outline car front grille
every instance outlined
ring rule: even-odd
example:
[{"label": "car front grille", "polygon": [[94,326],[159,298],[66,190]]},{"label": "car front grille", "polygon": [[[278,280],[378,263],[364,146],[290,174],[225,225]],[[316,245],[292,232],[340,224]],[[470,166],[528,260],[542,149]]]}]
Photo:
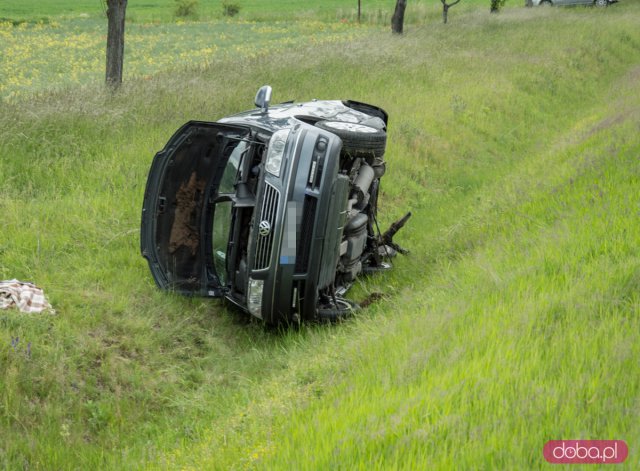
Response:
[{"label": "car front grille", "polygon": [[[258,270],[268,268],[270,264],[276,220],[280,196],[278,190],[270,184],[266,182],[262,207],[259,220],[258,219],[256,228],[257,234],[256,253],[255,258],[254,269]],[[264,228],[268,227],[268,231]]]}]

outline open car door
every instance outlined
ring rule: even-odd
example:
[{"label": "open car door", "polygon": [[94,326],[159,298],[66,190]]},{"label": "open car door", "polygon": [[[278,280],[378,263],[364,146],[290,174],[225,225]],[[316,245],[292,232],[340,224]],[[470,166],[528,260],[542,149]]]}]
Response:
[{"label": "open car door", "polygon": [[147,260],[155,282],[162,289],[174,291],[182,294],[220,297],[226,291],[222,281],[227,279],[226,273],[217,273],[216,266],[221,270],[220,263],[213,263],[212,248],[213,208],[227,160],[235,148],[250,137],[250,131],[248,127],[215,123],[190,121],[177,131],[162,150],[154,158],[147,181],[142,212],[141,233],[141,253]]}]

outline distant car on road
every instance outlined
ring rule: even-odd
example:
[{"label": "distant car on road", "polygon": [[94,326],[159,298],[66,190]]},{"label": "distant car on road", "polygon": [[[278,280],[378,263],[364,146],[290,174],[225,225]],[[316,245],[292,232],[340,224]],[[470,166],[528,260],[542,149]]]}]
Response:
[{"label": "distant car on road", "polygon": [[255,101],[258,108],[212,122],[191,121],[182,126],[153,160],[146,185],[141,223],[141,251],[159,288],[183,294],[223,298],[269,324],[290,323],[318,319],[334,320],[347,316],[357,306],[342,296],[359,275],[390,269],[389,258],[402,249],[391,240],[408,219],[410,212],[383,234],[378,229],[377,215],[380,181],[386,170],[385,160],[387,113],[379,107],[354,101],[314,101],[303,103],[289,102],[269,107],[271,88],[266,85],[258,91]]},{"label": "distant car on road", "polygon": [[532,0],[533,6],[549,6],[554,5],[558,6],[581,5],[594,5],[600,7],[605,7],[612,3],[616,3],[618,0]]}]

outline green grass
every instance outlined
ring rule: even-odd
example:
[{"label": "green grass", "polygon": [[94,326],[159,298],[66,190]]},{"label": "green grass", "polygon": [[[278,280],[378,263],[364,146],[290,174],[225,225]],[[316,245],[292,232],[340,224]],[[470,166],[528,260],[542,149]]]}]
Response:
[{"label": "green grass", "polygon": [[[238,0],[230,2],[240,5],[239,18],[253,20],[282,20],[317,18],[339,19],[344,18],[355,19],[357,15],[357,0],[348,1],[340,0],[324,0],[320,2],[312,0],[280,0],[269,2],[262,0]],[[33,21],[66,17],[86,16],[91,17],[104,17],[104,7],[100,0],[24,0],[20,1],[7,1],[0,5],[0,17],[16,21]],[[157,0],[152,2],[129,2],[127,8],[127,19],[131,22],[163,22],[175,20],[175,0]],[[390,20],[395,3],[388,0],[364,0],[362,4],[362,19],[368,21]],[[223,17],[222,0],[200,0],[196,8],[196,17],[203,20],[219,19]],[[423,16],[426,10],[441,11],[441,3],[437,0],[416,0],[408,3],[407,10],[407,21],[412,22]],[[488,3],[480,0],[467,0],[463,3],[474,5],[485,4],[488,10]]]},{"label": "green grass", "polygon": [[[133,24],[127,28],[126,35],[124,77],[125,81],[137,78],[149,79],[152,75],[178,69],[202,69],[223,58],[242,58],[257,60],[270,52],[295,49],[309,44],[322,44],[344,42],[367,33],[368,27],[341,23],[329,23],[309,19],[297,21],[282,21],[266,23],[243,21],[221,21],[181,23]],[[7,72],[0,77],[0,97],[11,100],[35,93],[104,82],[105,56],[105,21],[98,19],[74,18],[43,24],[14,26],[8,23],[0,24],[0,63]]]},{"label": "green grass", "polygon": [[[541,448],[548,439],[593,438],[626,440],[631,450],[626,468],[638,468],[639,346],[640,273],[638,207],[640,136],[640,7],[622,3],[610,9],[511,9],[497,16],[482,10],[461,11],[446,28],[438,23],[412,27],[402,39],[372,28],[349,41],[265,52],[261,59],[218,57],[202,69],[152,74],[149,78],[130,78],[116,97],[106,94],[98,84],[5,102],[0,113],[0,277],[33,280],[45,289],[58,313],[54,316],[26,316],[13,312],[0,312],[0,465],[7,469],[232,469],[395,469],[533,469],[545,467]],[[142,196],[150,159],[180,124],[189,119],[214,119],[250,106],[257,87],[265,82],[274,86],[274,99],[349,98],[380,104],[390,112],[388,173],[383,184],[382,225],[411,209],[415,214],[397,240],[413,253],[397,260],[394,272],[359,283],[352,295],[357,300],[374,291],[388,297],[337,326],[304,326],[298,331],[272,333],[214,301],[182,298],[158,292],[139,252],[138,232]]]},{"label": "green grass", "polygon": [[[362,24],[357,24],[356,10],[341,2],[289,2],[281,0],[267,8],[260,2],[247,3],[244,13],[232,19],[216,14],[211,8],[221,9],[219,2],[206,2],[201,5],[208,13],[185,18],[177,18],[172,14],[173,2],[167,0],[150,4],[131,2],[127,15],[124,80],[149,77],[162,71],[187,68],[196,69],[208,66],[221,57],[239,57],[258,59],[268,52],[294,49],[311,43],[320,44],[349,41],[370,29],[371,25],[388,27],[393,9],[381,1],[366,3],[363,9]],[[0,99],[11,100],[34,93],[98,83],[104,81],[106,28],[105,16],[99,1],[83,2],[50,1],[0,4],[0,68],[4,71],[0,78]],[[440,22],[441,3],[432,0],[412,2],[406,12],[405,23],[409,25]],[[471,0],[456,9],[456,13],[464,14],[474,10],[481,1]]]}]

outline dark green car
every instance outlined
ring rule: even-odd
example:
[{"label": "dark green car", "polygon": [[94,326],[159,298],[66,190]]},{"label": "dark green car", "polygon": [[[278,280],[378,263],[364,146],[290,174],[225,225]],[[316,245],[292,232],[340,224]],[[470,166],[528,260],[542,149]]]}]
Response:
[{"label": "dark green car", "polygon": [[256,96],[256,109],[212,122],[191,121],[182,126],[154,158],[147,181],[142,213],[141,250],[159,287],[184,294],[224,298],[240,308],[270,324],[298,322],[304,319],[336,319],[348,315],[356,306],[342,296],[360,274],[389,269],[388,259],[395,251],[392,236],[409,216],[383,235],[377,231],[376,215],[380,180],[385,171],[387,113],[379,107],[352,101],[315,101],[304,103],[289,102],[269,107],[271,88],[265,85]]}]

